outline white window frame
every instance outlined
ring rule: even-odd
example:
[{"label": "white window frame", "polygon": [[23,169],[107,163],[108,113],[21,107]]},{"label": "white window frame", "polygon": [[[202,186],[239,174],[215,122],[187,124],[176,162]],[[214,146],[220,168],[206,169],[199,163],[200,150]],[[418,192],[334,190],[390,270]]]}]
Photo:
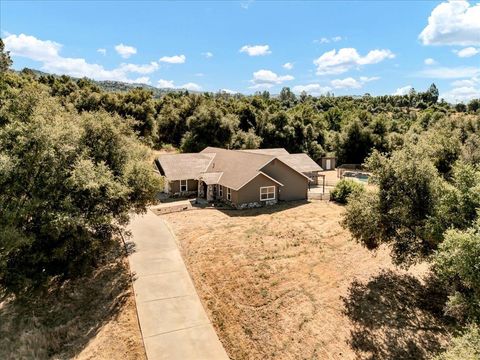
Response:
[{"label": "white window frame", "polygon": [[[264,187],[260,187],[260,201],[262,201],[275,200],[276,196],[276,186],[266,186]],[[266,197],[262,197],[263,194]]]},{"label": "white window frame", "polygon": [[[180,180],[180,192],[184,192],[188,191],[188,180]],[[182,189],[184,186],[184,190]]]},{"label": "white window frame", "polygon": [[219,185],[219,196],[222,197],[223,197],[223,186],[221,185]]},{"label": "white window frame", "polygon": [[227,200],[229,200],[230,202],[231,198],[231,189],[227,187]]}]

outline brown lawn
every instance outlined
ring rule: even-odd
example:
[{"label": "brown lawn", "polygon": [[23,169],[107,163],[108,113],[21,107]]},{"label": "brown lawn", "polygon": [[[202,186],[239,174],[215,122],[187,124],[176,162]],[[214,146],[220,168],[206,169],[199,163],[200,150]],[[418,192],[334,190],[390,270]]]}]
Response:
[{"label": "brown lawn", "polygon": [[59,291],[25,301],[14,301],[8,298],[0,299],[0,359],[98,359],[102,360],[117,359],[128,360],[145,359],[145,353],[138,323],[134,298],[128,269],[125,258],[118,258],[118,251],[123,252],[122,247],[113,250],[112,259],[99,268],[90,276],[65,284]]},{"label": "brown lawn", "polygon": [[426,272],[426,266],[414,268],[407,272],[398,270],[392,265],[386,248],[372,253],[351,240],[349,235],[339,224],[343,208],[332,203],[317,201],[316,202],[282,204],[275,207],[242,211],[205,209],[163,215],[175,232],[194,283],[222,342],[231,359],[422,359],[440,350],[448,338],[445,320],[441,315],[439,297],[434,288],[419,277]]}]

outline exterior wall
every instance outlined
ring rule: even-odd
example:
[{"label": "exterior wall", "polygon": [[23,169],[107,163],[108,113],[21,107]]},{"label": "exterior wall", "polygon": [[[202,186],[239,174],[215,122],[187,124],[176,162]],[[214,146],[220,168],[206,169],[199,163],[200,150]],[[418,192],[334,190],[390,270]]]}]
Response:
[{"label": "exterior wall", "polygon": [[[321,158],[321,166],[324,170],[332,170],[336,168],[336,158],[332,157],[323,157],[325,158]],[[331,164],[329,169],[327,169],[326,163],[327,165],[327,159],[329,159]]]},{"label": "exterior wall", "polygon": [[[252,180],[247,184],[237,191],[232,191],[232,204],[238,208],[258,207],[259,206],[275,204],[278,200],[279,190],[279,185],[270,179],[262,175],[259,175]],[[260,188],[265,186],[275,186],[275,200],[271,200],[263,201],[260,200]]]},{"label": "exterior wall", "polygon": [[284,185],[280,190],[278,200],[284,200],[286,201],[307,199],[308,187],[308,179],[292,169],[277,159],[274,159],[261,170]]},{"label": "exterior wall", "polygon": [[186,196],[196,194],[198,190],[198,181],[194,179],[188,179],[187,182],[187,191],[185,192],[180,193],[180,180],[169,181],[169,194],[171,195],[175,195]]}]

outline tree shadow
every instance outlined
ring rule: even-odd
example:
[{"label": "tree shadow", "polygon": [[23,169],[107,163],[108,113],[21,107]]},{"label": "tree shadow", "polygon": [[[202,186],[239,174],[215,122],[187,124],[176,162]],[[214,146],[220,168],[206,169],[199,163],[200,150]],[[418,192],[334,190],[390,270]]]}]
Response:
[{"label": "tree shadow", "polygon": [[411,275],[401,275],[391,271],[385,271],[364,283],[354,281],[351,285],[347,296],[343,299],[345,308],[344,312],[349,318],[353,325],[349,344],[356,353],[359,359],[426,359],[441,351],[443,346],[454,323],[452,319],[445,316],[443,311],[447,298],[447,294],[437,280],[431,276],[423,282]]},{"label": "tree shadow", "polygon": [[38,296],[33,296],[29,298],[15,299],[4,296],[0,301],[0,358],[5,359],[32,358],[44,359],[53,358],[73,358],[82,351],[91,339],[95,337],[102,327],[112,319],[118,316],[130,294],[131,288],[130,277],[126,263],[123,257],[118,254],[124,250],[120,242],[107,255],[103,264],[86,277],[67,282]]}]

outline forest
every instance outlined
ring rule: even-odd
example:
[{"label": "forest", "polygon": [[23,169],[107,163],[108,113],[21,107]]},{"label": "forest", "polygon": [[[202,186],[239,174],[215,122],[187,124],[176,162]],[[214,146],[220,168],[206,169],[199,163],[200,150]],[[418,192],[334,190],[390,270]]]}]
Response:
[{"label": "forest", "polygon": [[287,87],[275,96],[266,91],[250,95],[219,93],[168,92],[159,95],[145,88],[127,88],[123,91],[104,90],[92,80],[41,74],[28,69],[18,72],[11,70],[11,60],[0,41],[0,220],[0,284],[6,293],[21,297],[40,293],[89,272],[102,261],[106,250],[125,227],[130,211],[141,212],[153,203],[160,184],[151,167],[151,150],[169,148],[195,153],[208,145],[234,149],[284,147],[290,152],[306,152],[315,160],[327,154],[335,154],[339,164],[363,164],[372,175],[373,190],[360,191],[348,198],[342,225],[350,230],[354,239],[373,251],[383,244],[389,245],[393,261],[402,268],[424,261],[430,263],[434,274],[449,298],[445,310],[458,326],[458,333],[450,349],[438,359],[475,358],[480,352],[480,121],[480,98],[466,103],[450,104],[439,98],[439,91],[434,84],[423,91],[411,90],[408,95],[360,96],[311,96],[305,93],[296,95]]}]

